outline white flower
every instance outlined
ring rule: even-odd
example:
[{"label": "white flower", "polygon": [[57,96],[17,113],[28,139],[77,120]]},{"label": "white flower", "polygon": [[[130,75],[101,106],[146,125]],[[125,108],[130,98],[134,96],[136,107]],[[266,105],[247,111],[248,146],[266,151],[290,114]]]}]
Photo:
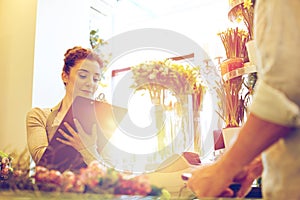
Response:
[{"label": "white flower", "polygon": [[153,73],[149,75],[149,79],[153,80],[154,79],[156,78],[156,73]]}]

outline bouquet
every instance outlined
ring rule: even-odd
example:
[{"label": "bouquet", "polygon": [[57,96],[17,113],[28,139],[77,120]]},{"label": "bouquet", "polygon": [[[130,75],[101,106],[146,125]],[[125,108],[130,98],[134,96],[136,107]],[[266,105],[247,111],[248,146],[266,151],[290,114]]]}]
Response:
[{"label": "bouquet", "polygon": [[134,84],[131,86],[137,90],[146,90],[149,92],[152,99],[156,98],[160,98],[162,91],[167,90],[178,96],[189,94],[192,94],[194,98],[194,109],[196,110],[201,108],[201,102],[206,90],[206,86],[201,78],[199,67],[189,66],[191,65],[185,64],[177,63],[169,59],[161,61],[151,61],[145,62],[135,66],[131,67],[133,74]]},{"label": "bouquet", "polygon": [[30,169],[22,161],[30,161],[22,154],[20,155],[16,166],[11,166],[12,157],[0,151],[1,165],[1,172],[0,187],[1,189],[22,190],[29,190],[49,192],[59,192],[63,193],[67,192],[78,193],[92,193],[101,194],[120,195],[159,196],[163,199],[169,199],[170,195],[167,190],[153,186],[149,181],[146,175],[136,175],[134,176],[119,172],[111,168],[107,168],[97,161],[93,161],[85,168],[81,168],[79,172],[74,172],[67,170],[61,173],[60,171],[54,170],[50,170],[41,166],[36,166],[33,175],[29,175]]},{"label": "bouquet", "polygon": [[11,166],[12,158],[11,156],[1,151],[0,152],[0,186],[3,187],[7,187],[6,181],[8,181],[9,177],[12,176],[13,172],[13,170]]},{"label": "bouquet", "polygon": [[58,171],[54,170],[49,170],[46,168],[39,166],[36,167],[36,171],[33,177],[37,186],[39,190],[46,191],[72,192],[79,193],[113,194],[116,195],[134,195],[145,196],[149,195],[156,196],[162,196],[167,197],[169,194],[165,189],[161,188],[157,188],[151,185],[146,175],[138,175],[134,176],[119,172],[111,168],[107,168],[97,161],[94,161],[89,164],[87,168],[81,168],[79,173],[75,173],[67,170],[62,173]]}]

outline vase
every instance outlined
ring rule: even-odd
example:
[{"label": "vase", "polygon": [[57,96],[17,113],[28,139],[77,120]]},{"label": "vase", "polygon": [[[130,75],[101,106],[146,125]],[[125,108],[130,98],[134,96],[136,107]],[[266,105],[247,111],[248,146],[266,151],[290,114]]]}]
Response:
[{"label": "vase", "polygon": [[174,122],[173,120],[174,127],[172,131],[174,136],[173,144],[176,150],[175,152],[180,154],[185,151],[194,151],[194,122],[192,100],[192,96],[188,94],[177,95],[177,103],[175,103]]},{"label": "vase", "polygon": [[193,122],[194,140],[194,152],[198,153],[200,156],[202,153],[202,146],[201,127],[201,121],[200,114],[202,109],[203,99],[203,98],[205,94],[205,90],[200,90],[202,91],[194,92],[192,95],[192,100],[193,118],[192,116]]},{"label": "vase", "polygon": [[225,81],[238,77],[242,75],[240,71],[244,66],[244,62],[242,58],[228,58],[220,64],[221,74],[224,81]]},{"label": "vase", "polygon": [[235,141],[236,140],[241,128],[242,127],[227,127],[229,128],[224,128],[222,131],[223,138],[224,140],[224,144],[226,149],[230,147]]},{"label": "vase", "polygon": [[193,118],[193,130],[192,130],[194,134],[193,135],[194,148],[194,152],[198,153],[200,156],[202,153],[202,146],[201,129],[201,124],[200,115],[200,111],[195,111],[194,109]]}]

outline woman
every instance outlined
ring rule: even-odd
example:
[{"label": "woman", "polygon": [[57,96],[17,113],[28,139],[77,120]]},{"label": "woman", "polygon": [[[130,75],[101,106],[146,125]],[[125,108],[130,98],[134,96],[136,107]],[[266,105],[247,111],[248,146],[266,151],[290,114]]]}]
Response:
[{"label": "woman", "polygon": [[[103,63],[99,56],[91,50],[76,46],[76,47],[70,49],[65,53],[64,64],[61,76],[63,82],[65,86],[66,92],[62,100],[53,108],[48,108],[44,109],[40,108],[32,108],[27,114],[26,122],[27,130],[27,140],[30,153],[35,163],[37,164],[41,158],[58,128],[76,96],[81,96],[87,98],[93,99],[96,91],[98,87],[101,75],[101,68],[103,67]],[[59,142],[72,147],[80,153],[85,163],[88,164],[94,160],[99,160],[99,156],[96,143],[97,139],[97,132],[96,125],[93,126],[91,133],[88,134],[84,132],[79,122],[74,119],[74,123],[77,127],[71,127],[69,123],[64,123],[65,128],[71,134],[69,135],[61,129],[57,130],[66,139],[56,138]]]}]

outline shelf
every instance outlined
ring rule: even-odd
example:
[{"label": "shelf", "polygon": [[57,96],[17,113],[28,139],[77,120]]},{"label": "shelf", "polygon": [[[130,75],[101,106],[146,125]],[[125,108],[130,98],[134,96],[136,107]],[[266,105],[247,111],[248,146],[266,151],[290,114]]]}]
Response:
[{"label": "shelf", "polygon": [[248,62],[244,64],[244,67],[233,70],[223,75],[223,77],[222,77],[224,81],[227,81],[234,78],[247,74],[257,72],[256,67],[256,66]]}]

